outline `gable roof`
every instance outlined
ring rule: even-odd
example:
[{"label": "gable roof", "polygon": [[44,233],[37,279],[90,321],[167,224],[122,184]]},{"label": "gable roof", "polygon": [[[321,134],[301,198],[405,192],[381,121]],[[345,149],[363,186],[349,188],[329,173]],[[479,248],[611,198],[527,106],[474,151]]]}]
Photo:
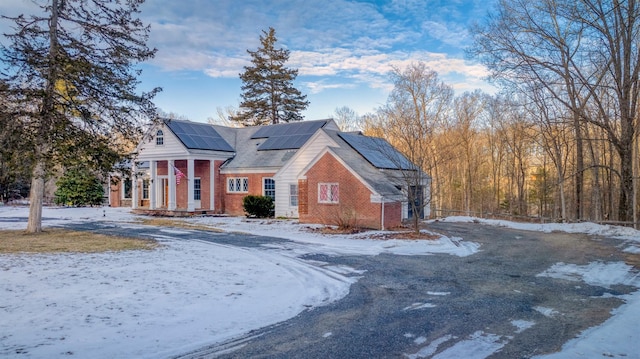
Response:
[{"label": "gable roof", "polygon": [[221,126],[213,126],[236,150],[235,156],[223,165],[221,169],[231,172],[255,168],[266,169],[271,168],[274,173],[281,168],[309,139],[315,133],[321,128],[337,128],[332,120],[314,120],[274,125],[237,128],[232,128]]},{"label": "gable roof", "polygon": [[[384,197],[392,197],[403,198],[402,187],[406,187],[406,182],[403,178],[403,174],[408,170],[412,171],[416,170],[416,166],[410,162],[398,151],[384,140],[379,138],[365,136],[360,134],[350,134],[357,137],[365,143],[369,144],[367,139],[375,139],[371,141],[377,144],[380,140],[385,142],[384,147],[385,151],[390,151],[391,156],[402,156],[411,167],[410,169],[402,168],[391,169],[377,166],[373,164],[344,139],[344,132],[324,130],[339,146],[331,148],[331,153],[339,159],[364,182],[378,194]],[[425,179],[430,177],[421,171]]]},{"label": "gable roof", "polygon": [[207,150],[229,152],[235,152],[234,148],[219,134],[213,126],[209,124],[178,120],[164,120],[165,125],[172,131],[184,146],[188,149]]},{"label": "gable roof", "polygon": [[403,170],[413,170],[417,167],[412,163],[401,153],[392,146],[385,140],[381,138],[365,136],[358,133],[346,133],[342,132],[337,134],[344,140],[356,151],[375,167],[380,169]]}]

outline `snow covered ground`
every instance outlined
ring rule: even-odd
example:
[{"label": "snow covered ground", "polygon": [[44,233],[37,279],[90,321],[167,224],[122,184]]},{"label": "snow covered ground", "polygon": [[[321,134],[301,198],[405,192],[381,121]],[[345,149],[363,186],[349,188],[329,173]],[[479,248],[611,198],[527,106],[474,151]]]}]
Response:
[{"label": "snow covered ground", "polygon": [[[183,220],[221,229],[291,239],[294,243],[273,245],[266,249],[245,249],[194,240],[187,242],[171,238],[177,230],[167,230],[157,238],[164,246],[152,251],[133,251],[116,253],[35,255],[31,254],[0,255],[0,356],[25,358],[86,357],[98,358],[129,357],[150,358],[167,357],[242,335],[252,330],[288,319],[308,308],[324,305],[348,295],[350,285],[361,275],[351,268],[336,267],[315,261],[305,261],[297,257],[307,253],[376,255],[382,253],[409,255],[437,253],[465,256],[474,254],[480,246],[459,238],[443,237],[436,241],[372,240],[364,237],[375,233],[348,235],[323,235],[293,221],[251,220],[240,218],[201,217]],[[640,316],[640,292],[624,297],[628,303],[617,309],[615,315],[601,326],[590,329],[566,345],[562,352],[547,358],[602,357],[603,353],[638,358],[640,338],[637,321]],[[640,281],[631,269],[617,264],[596,264],[588,266],[557,264],[540,275],[607,285],[619,283],[640,287]],[[123,208],[55,208],[44,208],[44,226],[51,226],[73,222],[92,221],[121,222],[123,226],[136,226],[135,217]],[[437,358],[484,358],[503,346],[488,334],[477,333],[439,354]],[[0,206],[0,229],[25,229],[28,209],[23,207]],[[624,250],[634,253],[640,252],[640,232],[600,225],[601,234],[622,238],[626,244]],[[549,228],[505,222],[491,224],[543,231],[557,230],[593,232],[598,226],[586,224]],[[525,331],[532,323],[514,323]],[[439,343],[433,342],[426,350],[435,352]],[[467,221],[476,219],[456,217],[447,220]]]}]

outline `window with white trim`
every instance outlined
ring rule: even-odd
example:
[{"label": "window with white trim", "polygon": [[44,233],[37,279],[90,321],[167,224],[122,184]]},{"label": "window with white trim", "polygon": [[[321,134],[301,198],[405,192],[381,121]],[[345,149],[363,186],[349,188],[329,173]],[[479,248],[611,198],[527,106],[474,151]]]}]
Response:
[{"label": "window with white trim", "polygon": [[156,134],[156,145],[158,146],[162,146],[164,143],[164,135],[162,130],[158,130]]},{"label": "window with white trim", "polygon": [[338,183],[318,183],[318,203],[325,203],[332,204],[339,203],[339,187]]},{"label": "window with white trim", "polygon": [[131,199],[132,197],[132,182],[130,178],[125,178],[122,185],[123,186],[122,189],[123,190],[122,194],[122,198],[125,199]]},{"label": "window with white trim", "polygon": [[247,193],[248,191],[248,177],[230,177],[232,178],[227,178],[227,192],[230,193]]},{"label": "window with white trim", "polygon": [[149,195],[150,181],[149,179],[143,179],[142,184],[142,199],[149,199]]},{"label": "window with white trim", "polygon": [[194,200],[201,200],[201,179],[199,178],[194,178]]},{"label": "window with white trim", "polygon": [[263,195],[271,198],[275,201],[275,180],[272,178],[263,178]]},{"label": "window with white trim", "polygon": [[289,192],[290,206],[295,207],[299,206],[298,205],[298,185],[296,184],[290,184],[289,188]]}]

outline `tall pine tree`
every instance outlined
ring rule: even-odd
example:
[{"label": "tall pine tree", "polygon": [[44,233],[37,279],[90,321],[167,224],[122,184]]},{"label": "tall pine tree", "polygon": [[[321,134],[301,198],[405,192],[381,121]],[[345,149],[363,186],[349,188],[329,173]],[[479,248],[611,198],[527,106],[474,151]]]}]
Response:
[{"label": "tall pine tree", "polygon": [[262,47],[255,51],[247,50],[252,59],[252,66],[244,66],[245,71],[239,75],[243,83],[242,88],[242,98],[239,114],[231,119],[247,126],[277,124],[281,122],[300,121],[304,117],[299,113],[308,107],[309,103],[301,92],[293,86],[293,82],[297,76],[298,70],[285,67],[285,64],[288,60],[290,52],[285,49],[276,49],[274,46],[277,40],[274,29],[270,27],[268,32],[264,31],[260,38]]},{"label": "tall pine tree", "polygon": [[26,154],[33,164],[31,171],[30,211],[27,232],[41,232],[42,210],[45,178],[53,166],[81,160],[86,167],[108,170],[116,160],[128,153],[127,140],[137,142],[141,135],[141,124],[154,117],[155,108],[150,100],[159,89],[139,94],[137,87],[139,70],[137,64],[154,56],[155,50],[145,46],[150,30],[136,17],[144,0],[44,0],[40,14],[2,19],[13,21],[15,33],[5,35],[10,45],[0,47],[0,58],[7,67],[1,75],[9,86],[7,98],[14,102],[12,118],[21,122],[30,143],[29,150]]}]

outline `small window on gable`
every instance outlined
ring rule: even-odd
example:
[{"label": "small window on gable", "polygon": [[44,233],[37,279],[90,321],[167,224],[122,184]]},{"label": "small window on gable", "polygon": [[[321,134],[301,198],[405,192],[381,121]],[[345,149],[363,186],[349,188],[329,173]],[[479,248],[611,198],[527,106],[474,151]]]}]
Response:
[{"label": "small window on gable", "polygon": [[156,145],[159,146],[163,145],[164,143],[164,134],[162,130],[158,130],[156,134]]}]

